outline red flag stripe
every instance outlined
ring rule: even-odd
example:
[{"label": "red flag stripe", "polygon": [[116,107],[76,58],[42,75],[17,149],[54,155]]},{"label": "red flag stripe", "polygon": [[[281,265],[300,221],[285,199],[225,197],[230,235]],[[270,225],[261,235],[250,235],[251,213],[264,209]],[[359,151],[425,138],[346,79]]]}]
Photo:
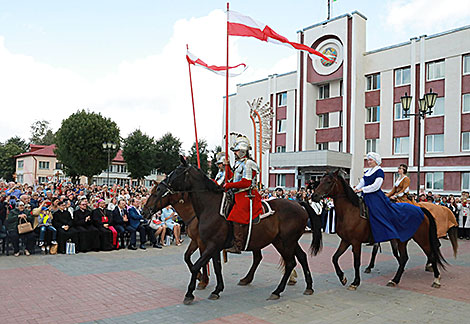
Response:
[{"label": "red flag stripe", "polygon": [[[224,66],[209,65],[188,51],[187,50],[186,60],[191,64],[200,66],[220,75],[225,75],[227,68],[228,67]],[[242,71],[238,73],[229,73],[229,76],[237,76],[244,72],[247,68],[246,64],[242,63],[239,64],[234,66],[229,66],[228,70],[229,69],[235,69],[240,67],[244,67]]]}]

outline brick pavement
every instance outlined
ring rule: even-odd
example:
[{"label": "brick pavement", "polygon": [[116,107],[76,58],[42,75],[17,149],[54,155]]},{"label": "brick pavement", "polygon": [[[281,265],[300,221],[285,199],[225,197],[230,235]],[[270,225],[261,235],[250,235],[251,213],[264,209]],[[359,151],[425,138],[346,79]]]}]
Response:
[{"label": "brick pavement", "polygon": [[[349,291],[338,282],[330,259],[339,242],[336,235],[324,235],[324,248],[321,255],[308,259],[314,279],[315,295],[307,296],[302,295],[305,285],[300,267],[297,285],[287,287],[279,301],[269,301],[265,300],[275,288],[281,278],[278,253],[270,246],[263,251],[263,259],[252,285],[242,287],[237,285],[238,280],[245,275],[251,263],[251,254],[230,255],[230,262],[224,265],[225,290],[218,301],[208,301],[207,297],[214,287],[214,275],[207,290],[195,292],[196,302],[189,306],[181,305],[189,278],[189,274],[183,261],[184,247],[171,246],[160,250],[150,248],[145,251],[130,251],[126,250],[73,255],[14,257],[0,256],[0,323],[202,323],[207,324],[232,323],[431,323],[444,321],[452,323],[465,322],[470,318],[470,241],[460,241],[459,258],[453,259],[449,241],[442,241],[442,250],[449,262],[448,270],[443,272],[440,289],[431,288],[432,274],[423,270],[426,259],[415,243],[409,245],[410,260],[398,288],[385,287],[386,282],[393,277],[397,264],[392,255],[388,244],[384,244],[383,253],[378,256],[375,268],[370,275],[362,273],[362,284],[356,292]],[[348,250],[343,256],[340,263],[350,282],[353,276],[352,255]],[[364,246],[362,262],[364,269],[370,259],[370,248]],[[310,234],[305,234],[300,241],[306,251],[310,242]]]}]

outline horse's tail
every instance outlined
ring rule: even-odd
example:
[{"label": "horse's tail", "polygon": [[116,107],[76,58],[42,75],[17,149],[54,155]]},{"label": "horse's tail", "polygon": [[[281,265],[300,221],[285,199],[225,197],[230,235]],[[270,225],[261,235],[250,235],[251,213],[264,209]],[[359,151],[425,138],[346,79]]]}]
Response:
[{"label": "horse's tail", "polygon": [[316,214],[312,207],[306,202],[300,201],[300,205],[304,207],[308,214],[309,220],[310,218],[312,229],[311,227],[312,233],[312,240],[309,251],[311,255],[317,255],[321,251],[322,247],[322,239],[321,224],[321,220],[320,216]]},{"label": "horse's tail", "polygon": [[453,249],[454,257],[457,258],[458,242],[458,227],[454,226],[449,229],[447,233]]},{"label": "horse's tail", "polygon": [[421,207],[421,209],[427,217],[429,221],[429,238],[431,249],[431,253],[435,260],[437,264],[445,270],[445,266],[444,263],[448,264],[447,263],[447,262],[443,256],[440,251],[440,244],[439,240],[437,236],[437,228],[435,220],[431,213],[425,208]]}]

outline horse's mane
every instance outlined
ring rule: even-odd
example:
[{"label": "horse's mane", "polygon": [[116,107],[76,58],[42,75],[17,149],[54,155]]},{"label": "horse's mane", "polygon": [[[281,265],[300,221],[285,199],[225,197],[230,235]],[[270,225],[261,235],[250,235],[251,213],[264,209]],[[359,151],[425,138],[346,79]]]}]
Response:
[{"label": "horse's mane", "polygon": [[342,176],[338,174],[337,177],[340,181],[344,189],[345,194],[348,199],[354,206],[359,207],[360,201],[358,196],[351,187],[345,180]]},{"label": "horse's mane", "polygon": [[200,169],[196,167],[193,168],[200,174],[200,175],[202,179],[202,183],[203,187],[209,191],[216,192],[222,192],[223,190],[223,188],[217,184],[217,183],[212,180]]}]

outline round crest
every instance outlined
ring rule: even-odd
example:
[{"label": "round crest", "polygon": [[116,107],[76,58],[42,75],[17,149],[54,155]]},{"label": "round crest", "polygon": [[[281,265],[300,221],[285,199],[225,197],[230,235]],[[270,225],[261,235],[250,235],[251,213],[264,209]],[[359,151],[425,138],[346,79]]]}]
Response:
[{"label": "round crest", "polygon": [[328,75],[333,73],[341,66],[343,59],[343,46],[339,40],[331,38],[324,41],[319,44],[316,49],[318,51],[333,61],[333,63],[321,58],[313,60],[313,66],[316,72],[321,75]]}]

